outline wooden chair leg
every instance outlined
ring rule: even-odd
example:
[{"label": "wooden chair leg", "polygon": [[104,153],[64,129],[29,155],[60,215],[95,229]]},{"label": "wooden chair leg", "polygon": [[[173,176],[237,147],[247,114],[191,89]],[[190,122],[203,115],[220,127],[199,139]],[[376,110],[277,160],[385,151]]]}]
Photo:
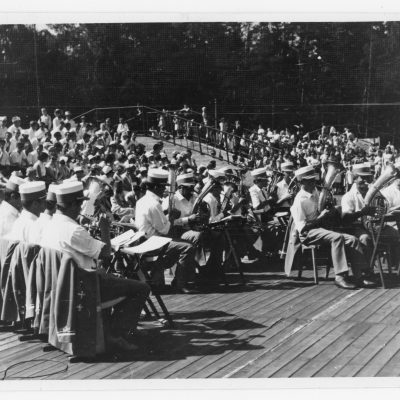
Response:
[{"label": "wooden chair leg", "polygon": [[314,276],[314,280],[315,284],[319,284],[318,273],[316,262],[315,255],[315,249],[313,248],[312,247],[311,251],[313,267]]},{"label": "wooden chair leg", "polygon": [[326,270],[326,280],[330,279],[329,278],[330,271],[332,266],[331,261],[329,258],[327,263]]},{"label": "wooden chair leg", "polygon": [[[301,279],[302,275],[303,264],[302,261],[299,263],[298,278],[299,279]],[[400,267],[399,269],[399,274],[400,272]]]},{"label": "wooden chair leg", "polygon": [[387,252],[387,261],[389,276],[392,276],[392,263],[391,265],[392,260],[391,253],[391,249],[389,248]]},{"label": "wooden chair leg", "polygon": [[377,255],[376,260],[378,264],[378,267],[381,281],[383,290],[384,289],[386,289],[386,287],[385,283],[383,270],[381,261],[379,255]]}]

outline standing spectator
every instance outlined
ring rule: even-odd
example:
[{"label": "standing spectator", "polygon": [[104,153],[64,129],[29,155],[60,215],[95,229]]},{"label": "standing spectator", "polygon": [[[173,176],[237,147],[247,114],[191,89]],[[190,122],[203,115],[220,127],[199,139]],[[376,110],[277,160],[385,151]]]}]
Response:
[{"label": "standing spectator", "polygon": [[21,134],[21,120],[19,116],[16,116],[12,117],[12,124],[8,129],[7,131],[11,133],[13,137],[16,137],[18,133]]},{"label": "standing spectator", "polygon": [[10,164],[10,161],[9,154],[5,149],[5,143],[6,143],[4,139],[0,139],[0,172],[7,175]]},{"label": "standing spectator", "polygon": [[76,122],[71,118],[71,114],[70,111],[65,111],[65,116],[64,120],[65,126],[68,122],[70,124],[70,128],[73,130],[75,130],[77,126]]},{"label": "standing spectator", "polygon": [[120,117],[119,119],[119,123],[117,127],[117,133],[121,134],[122,135],[129,132],[129,127],[127,123],[126,122],[124,117]]},{"label": "standing spectator", "polygon": [[60,126],[61,124],[62,119],[61,116],[61,111],[60,109],[56,109],[54,112],[55,117],[52,122],[53,130],[55,129],[59,129],[61,130]]},{"label": "standing spectator", "polygon": [[49,132],[52,128],[52,122],[51,118],[46,109],[47,108],[42,108],[41,111],[41,115],[38,121],[39,125],[42,126],[42,122]]},{"label": "standing spectator", "polygon": [[7,127],[7,117],[3,116],[4,117],[0,117],[0,139],[6,139]]}]

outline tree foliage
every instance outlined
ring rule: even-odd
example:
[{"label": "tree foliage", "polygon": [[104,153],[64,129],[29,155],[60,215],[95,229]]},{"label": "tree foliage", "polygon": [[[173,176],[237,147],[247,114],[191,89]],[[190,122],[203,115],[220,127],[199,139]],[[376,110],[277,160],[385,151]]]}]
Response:
[{"label": "tree foliage", "polygon": [[[233,23],[146,23],[124,24],[61,24],[39,29],[33,25],[0,25],[1,78],[1,107],[37,107],[38,100],[42,105],[67,107],[78,110],[102,106],[145,104],[154,106],[179,107],[185,102],[196,106],[211,104],[214,98],[227,109],[248,110],[248,105],[259,105],[252,110],[265,111],[266,106],[287,107],[298,110],[305,109],[311,104],[376,103],[398,101],[400,90],[400,26],[399,22],[375,23],[265,23],[237,22]],[[371,118],[371,109],[356,107],[347,112],[361,115],[362,119]],[[393,124],[397,117],[389,117],[385,109],[382,118],[387,126]]]}]

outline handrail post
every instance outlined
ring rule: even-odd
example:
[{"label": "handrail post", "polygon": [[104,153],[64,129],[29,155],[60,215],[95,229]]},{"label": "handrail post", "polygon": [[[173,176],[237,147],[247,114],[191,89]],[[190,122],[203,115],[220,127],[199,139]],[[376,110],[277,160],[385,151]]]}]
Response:
[{"label": "handrail post", "polygon": [[200,132],[201,125],[199,124],[197,131],[197,135],[199,146],[200,154],[203,154],[202,149],[201,141]]}]

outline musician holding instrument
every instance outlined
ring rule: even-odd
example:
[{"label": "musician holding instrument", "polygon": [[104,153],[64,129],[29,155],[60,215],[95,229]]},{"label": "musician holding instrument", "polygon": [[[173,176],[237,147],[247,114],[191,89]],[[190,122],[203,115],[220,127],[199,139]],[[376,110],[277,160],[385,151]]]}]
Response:
[{"label": "musician holding instrument", "polygon": [[[342,216],[345,232],[349,233],[357,237],[363,246],[368,260],[372,256],[373,242],[367,227],[362,224],[361,218],[367,216],[373,217],[377,213],[377,208],[366,203],[366,197],[373,179],[373,174],[370,163],[363,163],[359,164],[354,164],[352,171],[355,180],[349,192],[344,195],[341,202],[342,210]],[[389,244],[391,248],[392,263],[397,266],[400,259],[400,253],[399,248],[400,240],[398,231],[393,226],[385,225],[381,234],[382,240]]]},{"label": "musician holding instrument", "polygon": [[150,291],[149,286],[145,283],[131,279],[120,278],[106,273],[104,268],[96,266],[95,260],[108,260],[110,256],[110,222],[106,217],[100,216],[98,223],[101,235],[101,241],[91,237],[87,231],[76,222],[81,210],[82,202],[85,198],[83,192],[83,186],[81,182],[72,181],[56,186],[54,190],[56,194],[57,211],[47,225],[42,235],[41,246],[50,248],[68,254],[76,261],[78,266],[99,275],[101,302],[106,302],[122,297],[126,297],[126,299],[114,306],[113,319],[113,330],[107,338],[108,344],[119,350],[129,351],[136,350],[137,346],[132,343],[135,337],[134,333],[142,310]]},{"label": "musician holding instrument", "polygon": [[[147,189],[145,195],[138,200],[136,205],[135,222],[139,230],[143,232],[147,239],[154,235],[161,236],[166,236],[170,233],[171,223],[164,213],[161,205],[162,199],[166,186],[169,186],[168,180],[169,174],[167,170],[156,168],[150,168],[148,171],[146,185]],[[180,239],[176,239],[169,242],[160,262],[164,269],[171,268],[175,263],[177,264],[175,280],[178,292],[186,294],[195,293],[187,284],[194,281],[195,269],[195,264],[194,257],[195,251],[193,245]],[[175,211],[171,211],[170,220],[179,217],[179,213]]]},{"label": "musician holding instrument", "polygon": [[[301,243],[305,245],[325,245],[329,246],[331,250],[332,262],[335,274],[335,285],[344,289],[354,289],[358,286],[350,281],[348,275],[349,270],[348,261],[349,259],[352,265],[367,265],[364,249],[359,240],[354,236],[348,234],[336,232],[325,228],[333,212],[326,209],[322,210],[318,210],[319,194],[316,188],[316,184],[317,174],[313,166],[306,166],[295,171],[295,175],[301,186],[301,188],[297,194],[290,210],[292,215],[295,228],[297,230]],[[358,285],[367,286],[376,285],[363,276],[363,280],[359,280]]]},{"label": "musician holding instrument", "polygon": [[276,206],[281,208],[286,209],[290,208],[293,198],[292,194],[289,190],[289,185],[294,175],[294,165],[290,160],[281,164],[281,171],[283,175],[282,179],[276,184],[277,190],[276,192],[277,196]]}]

